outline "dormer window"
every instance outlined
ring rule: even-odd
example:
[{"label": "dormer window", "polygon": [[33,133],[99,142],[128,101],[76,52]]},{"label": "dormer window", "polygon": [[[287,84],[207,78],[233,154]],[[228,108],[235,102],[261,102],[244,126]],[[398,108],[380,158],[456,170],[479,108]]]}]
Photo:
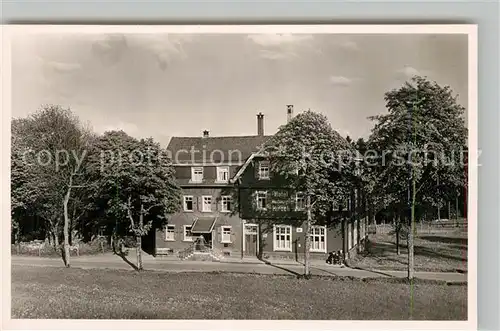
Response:
[{"label": "dormer window", "polygon": [[226,183],[229,181],[229,167],[227,166],[220,166],[218,167],[217,168],[217,182]]},{"label": "dormer window", "polygon": [[258,178],[261,179],[269,179],[270,177],[270,166],[268,161],[262,161],[260,162],[259,163],[258,174]]},{"label": "dormer window", "polygon": [[191,181],[197,183],[199,183],[203,181],[203,167],[192,167],[192,172]]}]

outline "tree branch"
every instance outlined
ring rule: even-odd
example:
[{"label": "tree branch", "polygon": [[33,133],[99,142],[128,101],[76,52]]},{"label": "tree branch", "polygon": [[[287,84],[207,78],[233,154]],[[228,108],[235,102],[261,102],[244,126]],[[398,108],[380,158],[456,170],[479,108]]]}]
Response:
[{"label": "tree branch", "polygon": [[135,228],[135,224],[133,218],[131,210],[132,206],[131,205],[131,198],[129,195],[128,199],[127,208],[127,214],[129,219],[131,223],[132,228]]},{"label": "tree branch", "polygon": [[146,209],[143,209],[143,211],[144,215],[148,213],[150,209],[154,208],[155,207],[161,206],[162,204],[160,203],[156,203],[158,204],[155,204],[151,206]]}]

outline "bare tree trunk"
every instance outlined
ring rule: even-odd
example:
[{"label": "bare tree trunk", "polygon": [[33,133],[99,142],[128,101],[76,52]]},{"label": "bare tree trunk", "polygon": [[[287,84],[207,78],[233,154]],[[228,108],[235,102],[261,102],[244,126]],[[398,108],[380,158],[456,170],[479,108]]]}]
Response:
[{"label": "bare tree trunk", "polygon": [[57,252],[59,248],[58,228],[58,223],[57,221],[49,220],[49,224],[48,233],[50,239],[51,237],[51,243],[53,247],[55,252]]},{"label": "bare tree trunk", "polygon": [[395,220],[396,238],[396,245],[397,255],[400,255],[400,238],[401,224],[401,220],[399,215],[396,221]]},{"label": "bare tree trunk", "polygon": [[136,246],[137,262],[137,266],[138,270],[143,270],[142,262],[141,249],[142,243],[142,239],[140,235],[136,235]]},{"label": "bare tree trunk", "polygon": [[376,224],[375,217],[375,209],[374,204],[372,199],[369,200],[369,204],[370,212],[369,210],[370,216],[369,223],[372,225]]},{"label": "bare tree trunk", "polygon": [[257,221],[258,227],[257,232],[258,230],[258,247],[257,258],[260,260],[262,260],[263,256],[263,249],[264,245],[263,238],[263,225],[261,221]]},{"label": "bare tree trunk", "polygon": [[[141,234],[139,231],[137,235],[136,233],[136,244],[137,262],[137,266],[138,270],[143,270],[142,259],[142,239]],[[144,208],[142,203],[139,218],[139,230],[142,231],[143,227]]]},{"label": "bare tree trunk", "polygon": [[357,246],[357,251],[359,254],[362,250],[361,243],[361,211],[360,213],[361,200],[359,194],[359,192],[354,193],[356,197],[355,201],[356,205],[354,210],[355,210],[354,214],[356,225],[357,236],[356,240]]},{"label": "bare tree trunk", "polygon": [[411,210],[410,225],[407,237],[408,251],[408,279],[413,281],[414,275],[414,236],[415,228],[414,230],[415,216],[415,208],[416,192],[415,188],[416,184],[414,179],[412,179],[412,189]]},{"label": "bare tree trunk", "polygon": [[69,245],[73,245],[73,217],[71,217],[69,225],[69,231],[68,229],[69,237],[69,241],[68,239]]},{"label": "bare tree trunk", "polygon": [[451,214],[451,203],[452,202],[448,201],[448,219],[450,220],[452,219]]},{"label": "bare tree trunk", "polygon": [[308,277],[310,276],[310,243],[311,245],[310,238],[310,232],[312,220],[312,212],[311,199],[309,194],[307,197],[307,219],[305,229],[305,251],[304,258],[305,272],[305,276]]},{"label": "bare tree trunk", "polygon": [[68,209],[68,205],[71,193],[72,177],[70,177],[68,189],[64,199],[64,227],[63,231],[64,241],[64,258],[65,265],[66,267],[70,267],[70,256],[69,235],[69,222],[70,224]]},{"label": "bare tree trunk", "polygon": [[441,219],[440,212],[441,207],[440,204],[441,200],[439,194],[439,175],[437,178],[438,194],[438,208],[437,213],[438,221],[442,220]]},{"label": "bare tree trunk", "polygon": [[400,255],[400,230],[398,227],[396,230],[396,243],[397,255]]},{"label": "bare tree trunk", "polygon": [[59,236],[57,230],[57,228],[53,234],[54,240],[54,249],[57,251],[59,248]]}]

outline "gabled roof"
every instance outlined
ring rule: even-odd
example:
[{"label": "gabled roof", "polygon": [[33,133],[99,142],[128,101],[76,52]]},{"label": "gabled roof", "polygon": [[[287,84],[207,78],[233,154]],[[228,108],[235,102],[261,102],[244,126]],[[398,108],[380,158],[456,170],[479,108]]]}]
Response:
[{"label": "gabled roof", "polygon": [[[192,163],[233,162],[245,162],[253,153],[258,151],[261,145],[272,136],[268,135],[260,136],[257,135],[253,136],[233,136],[211,137],[172,137],[167,149],[171,154],[174,163],[183,163],[187,164]],[[192,148],[196,151],[192,157],[191,153]]]}]

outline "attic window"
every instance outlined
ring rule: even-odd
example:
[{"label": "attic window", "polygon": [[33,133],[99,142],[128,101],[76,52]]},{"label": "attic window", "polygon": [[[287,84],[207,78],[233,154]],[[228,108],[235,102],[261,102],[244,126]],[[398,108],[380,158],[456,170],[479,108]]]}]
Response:
[{"label": "attic window", "polygon": [[270,177],[269,162],[267,161],[261,161],[260,163],[259,161],[258,175],[259,179],[269,179]]},{"label": "attic window", "polygon": [[192,174],[191,181],[194,182],[202,182],[203,180],[203,167],[192,167]]},{"label": "attic window", "polygon": [[221,166],[217,167],[217,180],[218,182],[227,183],[229,179],[229,167],[227,166]]}]

